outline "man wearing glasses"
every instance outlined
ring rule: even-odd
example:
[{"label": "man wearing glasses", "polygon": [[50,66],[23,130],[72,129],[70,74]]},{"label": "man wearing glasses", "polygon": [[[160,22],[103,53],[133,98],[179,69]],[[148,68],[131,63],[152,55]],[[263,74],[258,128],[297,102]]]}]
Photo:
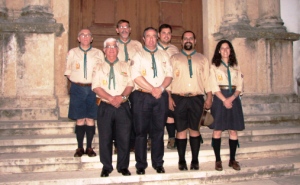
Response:
[{"label": "man wearing glasses", "polygon": [[[67,56],[66,67],[64,75],[69,79],[71,83],[70,92],[70,99],[69,112],[68,117],[71,119],[76,120],[75,130],[78,146],[75,152],[74,157],[80,157],[84,154],[86,154],[90,157],[96,156],[96,154],[93,150],[92,146],[92,142],[95,132],[95,123],[94,121],[97,117],[97,112],[96,97],[95,93],[91,90],[92,76],[93,68],[99,63],[103,61],[104,56],[101,50],[92,47],[91,43],[93,39],[91,31],[88,29],[82,29],[78,34],[79,47],[74,48],[69,51]],[[85,133],[87,144],[86,149],[84,152],[83,143]]]},{"label": "man wearing glasses", "polygon": [[[116,26],[116,31],[119,36],[119,38],[117,39],[119,51],[118,54],[118,59],[122,61],[125,61],[128,65],[132,65],[133,63],[132,58],[136,53],[138,51],[142,49],[142,45],[139,41],[130,39],[131,29],[130,24],[128,20],[120,19],[122,20],[119,20]],[[134,151],[135,137],[134,128],[131,132],[130,150],[133,152]],[[117,144],[115,141],[115,148],[114,153],[117,153]],[[131,97],[129,97],[130,103],[132,103],[131,99]],[[130,105],[133,106],[132,104]]]},{"label": "man wearing glasses", "polygon": [[99,137],[99,141],[100,161],[103,165],[102,171],[100,175],[102,177],[107,177],[113,171],[112,160],[112,138],[115,134],[115,139],[119,145],[118,144],[117,165],[116,167],[118,172],[125,176],[131,175],[128,169],[129,163],[129,147],[130,133],[132,125],[130,108],[128,100],[128,96],[132,92],[133,86],[133,82],[130,77],[129,65],[124,61],[122,61],[117,58],[118,52],[118,44],[115,38],[107,38],[104,42],[105,61],[98,65],[93,74],[92,87],[93,91],[96,93],[100,103],[98,107],[97,118],[97,122]]}]

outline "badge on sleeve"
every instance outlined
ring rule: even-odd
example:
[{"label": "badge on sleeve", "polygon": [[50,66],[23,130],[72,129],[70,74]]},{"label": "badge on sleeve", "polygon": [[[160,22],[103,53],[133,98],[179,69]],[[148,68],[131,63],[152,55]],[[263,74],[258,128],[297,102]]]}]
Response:
[{"label": "badge on sleeve", "polygon": [[107,85],[107,80],[105,79],[103,79],[102,82],[103,85]]},{"label": "badge on sleeve", "polygon": [[146,76],[146,70],[144,68],[141,73],[142,73],[142,76]]},{"label": "badge on sleeve", "polygon": [[78,63],[76,63],[76,69],[80,69],[80,64]]}]

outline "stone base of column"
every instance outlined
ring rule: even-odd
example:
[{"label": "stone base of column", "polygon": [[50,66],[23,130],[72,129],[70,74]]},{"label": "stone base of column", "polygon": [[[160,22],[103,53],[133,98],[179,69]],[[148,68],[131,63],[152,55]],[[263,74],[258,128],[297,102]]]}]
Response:
[{"label": "stone base of column", "polygon": [[48,7],[47,7],[36,5],[32,6],[28,6],[22,9],[22,12],[20,18],[15,22],[22,22],[43,23],[55,23],[56,21],[57,20],[53,19],[53,14],[50,12]]},{"label": "stone base of column", "polygon": [[0,22],[6,22],[7,20],[8,15],[7,12],[7,8],[0,8]]},{"label": "stone base of column", "polygon": [[264,29],[272,29],[273,33],[274,31],[281,32],[286,32],[286,27],[282,25],[284,24],[282,20],[277,18],[270,18],[268,19],[260,19],[258,22],[256,26],[259,28]]}]

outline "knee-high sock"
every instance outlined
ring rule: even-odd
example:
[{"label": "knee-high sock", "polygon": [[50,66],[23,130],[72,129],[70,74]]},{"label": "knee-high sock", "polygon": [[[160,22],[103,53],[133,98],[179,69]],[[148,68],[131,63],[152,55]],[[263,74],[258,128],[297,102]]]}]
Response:
[{"label": "knee-high sock", "polygon": [[95,126],[86,126],[86,131],[87,143],[87,147],[85,148],[92,148],[92,141],[95,134]]},{"label": "knee-high sock", "polygon": [[190,136],[190,141],[189,139],[192,155],[192,163],[198,163],[198,155],[200,150],[201,136],[193,137]]},{"label": "knee-high sock", "polygon": [[212,138],[212,145],[214,150],[216,161],[221,161],[220,153],[221,143],[221,138],[215,139],[217,138]]},{"label": "knee-high sock", "polygon": [[178,139],[176,138],[177,149],[179,157],[179,161],[180,163],[182,162],[186,162],[185,159],[185,155],[187,143],[187,139]]},{"label": "knee-high sock", "polygon": [[166,128],[168,133],[168,137],[171,138],[175,138],[175,123],[171,123],[173,124],[166,123]]},{"label": "knee-high sock", "polygon": [[233,140],[229,139],[230,154],[230,159],[231,161],[235,160],[236,151],[238,143],[238,140]]},{"label": "knee-high sock", "polygon": [[85,125],[80,126],[78,125],[75,126],[75,130],[78,146],[78,148],[83,148],[83,142],[85,134]]}]

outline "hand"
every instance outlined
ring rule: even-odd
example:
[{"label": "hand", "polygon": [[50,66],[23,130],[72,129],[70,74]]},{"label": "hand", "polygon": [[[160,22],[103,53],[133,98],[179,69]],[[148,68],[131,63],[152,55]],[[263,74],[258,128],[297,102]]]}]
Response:
[{"label": "hand", "polygon": [[152,96],[156,98],[157,99],[159,99],[161,97],[162,91],[160,87],[154,87],[151,92]]},{"label": "hand", "polygon": [[205,103],[204,104],[205,109],[207,109],[207,110],[211,108],[212,104],[212,100],[210,99],[206,99]]},{"label": "hand", "polygon": [[227,109],[231,109],[232,107],[232,102],[228,97],[224,102],[223,100],[223,104]]},{"label": "hand", "polygon": [[173,111],[174,111],[174,107],[176,107],[176,105],[174,101],[170,95],[169,98],[169,109]]},{"label": "hand", "polygon": [[111,104],[112,105],[117,108],[119,108],[122,102],[123,101],[122,96],[118,95],[119,96],[113,96],[109,101]]}]

